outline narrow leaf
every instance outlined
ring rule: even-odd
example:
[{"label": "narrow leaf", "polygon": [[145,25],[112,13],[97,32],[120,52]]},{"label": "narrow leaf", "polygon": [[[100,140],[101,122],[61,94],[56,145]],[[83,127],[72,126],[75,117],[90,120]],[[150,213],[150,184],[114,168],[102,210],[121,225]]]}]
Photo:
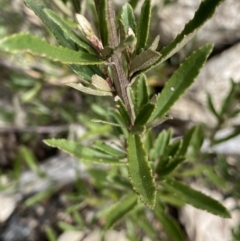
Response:
[{"label": "narrow leaf", "polygon": [[172,179],[168,179],[167,181],[162,183],[162,186],[168,191],[173,193],[176,197],[197,208],[200,209],[204,210],[216,215],[220,216],[224,218],[230,218],[231,216],[227,209],[220,203],[217,201],[199,191],[195,190],[188,186],[178,181]]},{"label": "narrow leaf", "polygon": [[158,174],[161,179],[164,176],[168,175],[174,171],[180,164],[186,160],[186,158],[184,157],[177,157],[179,156],[175,157],[169,160],[168,165],[163,169],[158,171]]},{"label": "narrow leaf", "polygon": [[45,144],[46,144],[52,147],[55,147],[79,159],[85,160],[87,161],[91,161],[104,164],[122,164],[117,158],[110,156],[112,155],[105,154],[99,151],[89,147],[84,146],[81,144],[77,142],[71,141],[64,139],[47,139],[49,140],[44,140]]},{"label": "narrow leaf", "polygon": [[115,148],[109,145],[102,141],[98,140],[93,143],[93,146],[101,151],[111,155],[113,156],[121,159],[126,158],[126,153],[123,151]]},{"label": "narrow leaf", "polygon": [[207,44],[191,54],[180,66],[171,77],[165,85],[163,90],[159,96],[158,96],[156,104],[157,106],[150,119],[149,122],[152,121],[158,117],[164,116],[169,110],[185,91],[193,82],[197,76],[200,70],[205,62],[211,51],[213,46],[208,44]]},{"label": "narrow leaf", "polygon": [[150,47],[148,48],[154,51],[157,49],[160,39],[160,35],[157,35],[153,41]]},{"label": "narrow leaf", "polygon": [[58,25],[50,19],[44,10],[47,9],[46,7],[42,5],[35,1],[31,0],[26,0],[24,1],[27,7],[34,11],[34,12],[43,22],[49,29],[54,35],[57,40],[62,46],[72,49],[76,50],[76,47],[73,41],[66,38],[62,29],[61,29],[59,25]]},{"label": "narrow leaf", "polygon": [[124,123],[127,127],[131,122],[131,120],[128,112],[126,108],[126,107],[123,102],[120,98],[121,97],[116,96],[114,100],[115,100],[116,104],[116,106],[124,121]]},{"label": "narrow leaf", "polygon": [[144,49],[146,45],[148,39],[149,33],[150,22],[151,14],[151,0],[145,0],[141,10],[140,19],[138,23],[137,32],[137,41],[136,50],[136,54],[139,54],[141,49]]},{"label": "narrow leaf", "polygon": [[160,133],[154,143],[154,145],[151,151],[150,152],[151,158],[155,159],[160,157],[164,154],[165,150],[169,144],[169,143],[171,139],[172,134],[172,130],[170,128],[169,130],[165,130]]},{"label": "narrow leaf", "polygon": [[131,75],[136,72],[147,68],[150,66],[151,66],[158,61],[161,55],[157,52],[150,49],[148,49],[142,52],[133,59],[130,66],[130,75]]},{"label": "narrow leaf", "polygon": [[[71,49],[76,50],[77,50],[75,43],[70,39],[66,38],[66,37],[63,30],[56,23],[52,21],[44,11],[46,8],[42,5],[32,0],[26,0],[24,1],[26,5],[26,6],[32,10],[38,16],[54,35],[57,40],[61,46],[66,47]],[[82,78],[90,82],[92,74],[96,74],[100,75],[99,70],[96,66],[88,66],[70,65],[70,68],[77,74]]]},{"label": "narrow leaf", "polygon": [[128,33],[128,29],[131,28],[136,35],[136,24],[134,15],[133,10],[130,4],[128,3],[126,3],[122,8],[121,15],[121,19],[124,26],[125,33]]},{"label": "narrow leaf", "polygon": [[158,63],[160,64],[169,58],[179,50],[190,40],[195,36],[198,31],[208,19],[210,19],[214,13],[217,6],[224,0],[205,0],[203,1],[202,1],[198,9],[195,13],[194,18],[188,22],[185,26],[183,30],[170,44],[163,48],[160,52],[162,54],[161,58]]},{"label": "narrow leaf", "polygon": [[136,102],[135,105],[136,113],[138,113],[138,112],[142,107],[143,106],[148,103],[149,99],[149,95],[148,91],[147,82],[146,76],[142,74],[142,75],[139,76],[136,81],[137,82],[136,95],[135,93],[136,99],[135,97]]},{"label": "narrow leaf", "polygon": [[207,102],[208,108],[211,112],[216,118],[218,121],[220,118],[220,116],[216,110],[213,104],[212,99],[209,93],[207,93]]},{"label": "narrow leaf", "polygon": [[66,85],[82,92],[88,94],[98,96],[112,96],[112,93],[108,91],[104,91],[91,88],[83,86],[81,83],[68,83],[64,84]]},{"label": "narrow leaf", "polygon": [[100,28],[100,33],[102,42],[104,47],[108,45],[109,31],[108,33],[109,29],[104,25],[108,24],[107,18],[108,20],[107,13],[107,1],[109,0],[100,0],[97,2],[99,2],[97,6],[96,7],[98,12],[99,22],[99,26],[103,26],[101,27]]},{"label": "narrow leaf", "polygon": [[137,135],[129,134],[128,141],[128,164],[130,180],[133,186],[134,191],[140,196],[140,198],[144,204],[151,208],[154,208],[156,196],[156,188],[154,180],[152,175],[152,171],[149,164],[146,152],[144,149],[140,136],[141,135]]},{"label": "narrow leaf", "polygon": [[81,40],[75,32],[70,28],[66,22],[62,19],[53,11],[49,9],[44,9],[44,11],[49,18],[56,24],[60,27],[63,32],[65,37],[68,39],[72,40],[74,42],[79,46],[83,48],[89,52],[94,54],[95,52],[93,48],[88,45],[88,44]]},{"label": "narrow leaf", "polygon": [[151,103],[146,103],[148,104],[144,105],[138,114],[135,120],[134,126],[144,126],[147,122],[151,115],[155,107],[155,105]]},{"label": "narrow leaf", "polygon": [[125,197],[121,200],[114,206],[110,209],[108,214],[106,217],[106,222],[104,228],[106,230],[113,226],[116,222],[117,222],[125,215],[129,212],[136,206],[137,202],[137,196],[134,194],[132,194]]},{"label": "narrow leaf", "polygon": [[176,221],[160,208],[159,205],[156,205],[155,209],[155,213],[158,219],[162,225],[164,230],[168,236],[172,241],[183,241],[185,240],[182,233],[180,228]]},{"label": "narrow leaf", "polygon": [[46,41],[38,37],[25,33],[21,34],[13,35],[4,39],[0,41],[0,48],[8,52],[16,53],[21,52],[27,52],[31,54],[47,58],[53,61],[58,61],[67,64],[89,65],[100,64],[105,62],[95,56],[90,54],[78,51],[74,51],[69,49],[48,44]]}]

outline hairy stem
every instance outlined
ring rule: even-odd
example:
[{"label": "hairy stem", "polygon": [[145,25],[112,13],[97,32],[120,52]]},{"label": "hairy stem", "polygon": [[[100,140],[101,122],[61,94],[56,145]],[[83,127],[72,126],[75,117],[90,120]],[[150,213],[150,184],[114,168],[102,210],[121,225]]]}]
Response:
[{"label": "hairy stem", "polygon": [[[135,115],[132,104],[130,96],[128,92],[128,88],[129,82],[126,72],[125,74],[122,58],[122,54],[120,53],[114,53],[111,58],[111,62],[113,62],[112,68],[113,80],[116,90],[117,94],[123,101],[126,106],[131,118],[131,122],[133,126],[133,124],[135,119]],[[115,13],[112,0],[108,0],[107,3],[107,15],[108,21],[107,25],[109,29],[108,30],[109,34],[108,39],[108,43],[109,47],[114,48],[119,45],[119,41],[116,28],[115,17]]]}]

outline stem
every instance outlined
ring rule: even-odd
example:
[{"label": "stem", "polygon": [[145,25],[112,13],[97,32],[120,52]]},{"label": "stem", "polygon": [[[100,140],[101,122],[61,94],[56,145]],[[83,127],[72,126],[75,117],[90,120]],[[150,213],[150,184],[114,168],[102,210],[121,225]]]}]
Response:
[{"label": "stem", "polygon": [[[111,60],[113,63],[112,67],[113,80],[116,90],[117,94],[123,101],[126,106],[131,118],[131,124],[133,125],[135,119],[135,115],[133,107],[129,93],[128,84],[129,86],[129,81],[125,72],[124,69],[122,58],[122,54],[120,53],[114,53],[111,58]],[[108,0],[107,3],[107,25],[109,34],[108,39],[108,46],[114,49],[119,43],[119,41],[116,28],[115,17],[115,13],[112,0]]]}]

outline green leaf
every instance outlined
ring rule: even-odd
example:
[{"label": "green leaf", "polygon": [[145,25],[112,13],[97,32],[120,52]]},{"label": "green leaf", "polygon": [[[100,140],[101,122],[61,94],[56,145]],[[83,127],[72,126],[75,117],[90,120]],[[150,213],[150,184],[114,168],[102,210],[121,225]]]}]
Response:
[{"label": "green leaf", "polygon": [[164,176],[168,175],[174,171],[179,165],[180,164],[187,159],[185,157],[181,157],[177,156],[178,157],[171,158],[168,163],[162,170],[158,170],[158,172],[157,172],[160,178],[162,178]]},{"label": "green leaf", "polygon": [[77,34],[70,28],[66,22],[62,19],[53,11],[49,9],[45,8],[44,11],[49,18],[56,24],[60,27],[63,32],[64,36],[69,40],[69,39],[71,40],[79,46],[83,48],[89,52],[90,53],[96,53],[93,48],[79,38]]},{"label": "green leaf", "polygon": [[128,141],[128,164],[130,181],[131,181],[134,190],[140,197],[140,198],[144,204],[151,208],[154,208],[156,196],[156,188],[154,180],[152,175],[152,171],[149,164],[146,152],[144,149],[140,136],[141,135],[137,135],[129,134]]},{"label": "green leaf", "polygon": [[93,147],[94,147],[107,154],[109,154],[117,158],[121,159],[126,158],[126,153],[123,151],[115,148],[109,145],[102,141],[98,140],[93,143]]},{"label": "green leaf", "polygon": [[140,0],[130,0],[129,3],[133,9],[135,9],[139,1]]},{"label": "green leaf", "polygon": [[142,107],[135,120],[134,126],[144,126],[147,122],[151,115],[155,107],[155,105],[151,103],[148,103]]},{"label": "green leaf", "polygon": [[130,65],[130,75],[132,75],[136,72],[147,68],[150,66],[151,66],[158,61],[161,55],[157,52],[150,49],[148,49],[142,52],[133,59]]},{"label": "green leaf", "polygon": [[209,93],[207,93],[207,102],[208,108],[211,112],[216,118],[218,120],[220,120],[220,117],[213,104],[212,99]]},{"label": "green leaf", "polygon": [[[24,1],[28,8],[29,8],[38,16],[54,35],[57,40],[61,46],[66,47],[71,49],[76,50],[77,50],[75,43],[70,39],[66,38],[66,37],[63,30],[56,23],[51,20],[45,12],[44,10],[47,9],[42,5],[35,2],[37,1],[28,0]],[[99,72],[98,68],[95,66],[88,66],[70,65],[70,68],[77,74],[84,79],[90,82],[91,80],[91,76],[94,74],[102,75]]]},{"label": "green leaf", "polygon": [[126,107],[123,102],[120,98],[121,97],[116,96],[114,100],[115,100],[116,104],[116,106],[120,114],[121,115],[124,122],[124,125],[127,126],[130,124],[131,124],[131,120],[128,112]]},{"label": "green leaf", "polygon": [[211,51],[213,46],[209,44],[207,44],[191,54],[180,66],[171,77],[165,85],[163,90],[158,97],[156,103],[157,107],[150,118],[149,122],[152,121],[158,117],[163,117],[180,97],[185,91],[193,82],[199,73],[200,70],[204,64]]},{"label": "green leaf", "polygon": [[25,33],[22,34],[14,35],[5,38],[0,41],[0,48],[8,52],[16,53],[21,52],[27,52],[31,54],[47,58],[53,61],[58,61],[67,64],[89,65],[100,64],[105,62],[94,55],[78,51],[74,51],[69,49],[48,44],[46,41],[38,37]]},{"label": "green leaf", "polygon": [[101,39],[104,47],[108,45],[108,41],[109,35],[108,28],[104,25],[108,24],[107,11],[107,1],[109,0],[99,0],[98,3],[98,5],[96,6],[98,13],[99,22],[99,26],[103,26],[99,28],[100,30]]},{"label": "green leaf", "polygon": [[132,8],[130,4],[128,3],[126,3],[122,8],[121,15],[121,19],[124,26],[125,33],[128,33],[128,28],[131,28],[136,35],[136,23],[134,13]]},{"label": "green leaf", "polygon": [[99,151],[89,147],[83,145],[77,142],[67,140],[63,139],[49,139],[43,141],[48,145],[52,147],[55,147],[79,159],[96,162],[98,163],[109,164],[122,164],[117,158],[110,156],[112,155],[105,154]]},{"label": "green leaf", "polygon": [[166,149],[170,142],[172,134],[172,129],[167,129],[169,130],[164,130],[159,134],[154,143],[154,145],[151,151],[150,150],[150,155],[152,159],[155,159],[160,157],[163,156],[164,153]]},{"label": "green leaf", "polygon": [[108,214],[106,217],[106,222],[104,228],[106,230],[110,228],[117,222],[125,215],[129,212],[136,206],[137,202],[137,196],[134,194],[132,194],[125,197],[121,200],[114,206],[111,208],[110,209]]},{"label": "green leaf", "polygon": [[224,137],[216,139],[214,139],[213,143],[216,145],[229,140],[236,137],[236,136],[240,135],[240,128],[235,128],[231,133]]},{"label": "green leaf", "polygon": [[188,186],[178,181],[171,179],[169,179],[164,182],[161,183],[164,188],[175,195],[178,198],[195,207],[209,212],[216,215],[220,216],[224,218],[230,218],[231,216],[227,209],[220,203],[217,201],[199,191],[195,190]]},{"label": "green leaf", "polygon": [[148,48],[154,51],[157,49],[160,39],[160,35],[157,35],[153,41],[150,47]]},{"label": "green leaf", "polygon": [[141,9],[140,18],[138,23],[137,32],[137,39],[136,50],[136,54],[139,54],[141,50],[145,48],[148,39],[149,33],[150,22],[151,14],[151,0],[145,0],[145,1]]},{"label": "green leaf", "polygon": [[141,108],[146,104],[147,104],[149,100],[149,96],[147,82],[146,76],[142,74],[136,79],[137,85],[136,92],[135,97],[136,95],[135,100],[136,100],[135,105],[136,113],[138,113]]},{"label": "green leaf", "polygon": [[98,96],[112,96],[112,93],[108,91],[104,91],[91,88],[83,86],[81,83],[67,83],[63,85],[66,85],[82,92],[88,94]]},{"label": "green leaf", "polygon": [[27,7],[34,11],[34,12],[43,22],[49,29],[54,35],[57,40],[62,46],[72,49],[76,50],[76,47],[73,41],[66,38],[66,37],[63,31],[60,27],[60,26],[53,22],[44,11],[46,8],[46,7],[40,4],[35,1],[31,0],[26,0],[24,1]]},{"label": "green leaf", "polygon": [[161,208],[160,207],[159,203],[155,208],[155,213],[158,219],[162,225],[164,230],[169,238],[173,241],[183,241],[185,240],[181,231],[181,229],[176,221],[171,217]]},{"label": "green leaf", "polygon": [[195,13],[194,18],[188,22],[185,26],[183,30],[170,44],[163,48],[160,52],[162,55],[158,63],[159,64],[163,62],[169,58],[179,50],[190,40],[195,36],[198,31],[208,19],[210,19],[214,13],[217,6],[224,0],[205,0],[203,1],[202,1],[198,9]]}]

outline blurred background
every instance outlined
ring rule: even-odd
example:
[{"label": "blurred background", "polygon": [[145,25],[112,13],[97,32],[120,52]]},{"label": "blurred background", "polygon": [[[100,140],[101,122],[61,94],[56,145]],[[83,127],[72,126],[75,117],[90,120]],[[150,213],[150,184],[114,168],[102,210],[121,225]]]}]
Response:
[{"label": "blurred background", "polygon": [[[105,174],[88,167],[73,158],[45,145],[42,140],[50,138],[65,138],[77,140],[87,143],[91,140],[103,138],[111,138],[111,127],[89,121],[97,116],[104,116],[111,105],[107,99],[88,96],[61,84],[78,81],[78,77],[67,66],[23,53],[14,55],[0,51],[0,241],[62,241],[99,240],[102,223],[99,212],[110,199],[114,201],[115,195],[103,180]],[[155,128],[157,132],[169,127],[173,128],[175,137],[180,137],[192,126],[201,125],[202,141],[195,144],[197,152],[193,153],[193,158],[199,161],[190,163],[190,168],[182,176],[195,187],[220,200],[232,213],[232,219],[225,220],[189,206],[174,205],[174,202],[169,201],[169,207],[172,212],[172,216],[181,226],[187,241],[235,241],[240,240],[240,86],[240,0],[226,0],[217,10],[216,14],[184,48],[165,63],[147,73],[148,80],[152,93],[159,93],[167,80],[183,60],[194,50],[206,43],[214,43],[215,47],[206,65],[193,85],[173,108],[170,115],[174,118]],[[174,39],[192,17],[200,4],[201,0],[153,0],[153,7],[150,40],[160,33],[160,49]],[[40,36],[53,44],[57,44],[55,38],[36,15],[24,5],[23,0],[0,0],[0,39],[15,33],[26,32]],[[131,226],[137,220],[130,220],[127,226],[120,224],[106,236],[106,240],[169,240],[160,226],[155,227],[159,235],[155,236],[141,223]],[[76,29],[73,19],[77,1],[64,0],[42,1],[42,3],[62,16]],[[78,11],[86,16],[90,16],[89,9],[93,1],[78,1]],[[136,15],[139,14],[142,1],[129,1],[135,8]],[[116,10],[127,1],[116,0]],[[221,122],[216,118],[215,109],[221,114]],[[130,234],[132,229],[135,234],[135,239]]]}]

